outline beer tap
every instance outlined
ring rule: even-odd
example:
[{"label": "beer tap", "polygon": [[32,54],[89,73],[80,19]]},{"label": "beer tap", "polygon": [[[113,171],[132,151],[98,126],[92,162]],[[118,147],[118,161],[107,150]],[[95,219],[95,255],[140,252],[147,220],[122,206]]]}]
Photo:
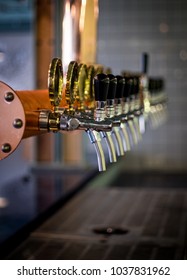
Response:
[{"label": "beer tap", "polygon": [[[112,118],[114,117],[115,107],[115,96],[117,84],[117,79],[114,75],[110,74],[106,75],[109,79],[109,86],[107,95],[106,112],[106,118]],[[109,155],[109,159],[111,163],[117,161],[115,149],[112,137],[112,131],[107,132],[103,131],[101,131],[101,136],[105,139],[108,150]]]},{"label": "beer tap", "polygon": [[130,151],[131,149],[129,133],[128,128],[128,123],[127,125],[128,120],[129,108],[130,107],[129,100],[130,93],[132,85],[132,78],[131,78],[128,76],[124,76],[125,80],[125,87],[123,93],[123,110],[121,118],[121,122],[120,126],[124,136],[125,140],[125,148],[124,146],[125,151]]},{"label": "beer tap", "polygon": [[142,72],[140,78],[140,98],[142,105],[141,103],[143,110],[142,108],[142,113],[139,119],[139,125],[141,133],[141,134],[145,133],[146,125],[147,119],[148,121],[148,116],[150,112],[150,102],[149,83],[148,73],[149,63],[149,57],[148,53],[143,53],[142,58]]},{"label": "beer tap", "polygon": [[[94,119],[97,123],[98,122],[104,121],[106,117],[106,102],[109,85],[109,79],[106,74],[101,73],[97,74],[94,78],[94,88],[95,100]],[[105,171],[106,169],[106,163],[103,149],[101,143],[101,139],[99,131],[93,129],[89,129],[86,131],[92,144],[94,144],[94,147],[97,155],[99,172],[100,171]],[[110,144],[109,139],[110,141],[110,136],[109,134],[106,138],[109,144]],[[112,157],[112,152],[111,155]]]},{"label": "beer tap", "polygon": [[166,106],[165,98],[163,90],[164,84],[163,80],[159,78],[150,78],[149,81],[150,102],[150,119],[151,127],[155,128],[161,124],[166,118],[166,113],[165,106]]},{"label": "beer tap", "polygon": [[138,75],[136,76],[134,76],[134,119],[133,117],[134,124],[136,131],[137,139],[138,143],[142,138],[142,134],[141,136],[139,117],[141,116],[141,107],[140,90],[140,76]]},{"label": "beer tap", "polygon": [[136,125],[134,121],[135,102],[135,95],[134,93],[136,84],[136,80],[132,75],[131,80],[132,78],[132,84],[130,89],[129,98],[129,110],[128,119],[127,123],[130,131],[130,136],[133,137],[129,139],[131,139],[131,145],[135,144],[135,146],[138,142],[138,139],[136,129]]},{"label": "beer tap", "polygon": [[113,126],[112,133],[113,134],[116,146],[117,154],[119,156],[123,156],[124,154],[124,149],[123,147],[127,144],[122,142],[125,142],[125,139],[121,132],[121,128],[120,127],[121,123],[121,119],[120,119],[122,112],[123,93],[125,84],[125,80],[122,76],[118,75],[116,77],[117,81],[117,85],[115,97],[115,108],[114,117],[112,123]]},{"label": "beer tap", "polygon": [[[81,64],[78,67],[78,75],[79,79],[76,79],[72,88],[77,102],[77,106],[78,110],[75,111],[71,119],[71,123],[73,123],[73,129],[84,129],[87,133],[91,142],[94,146],[97,155],[98,167],[99,171],[106,171],[106,164],[105,157],[101,142],[100,131],[105,130],[105,124],[108,125],[105,121],[105,117],[106,97],[108,89],[109,80],[102,74],[98,74],[94,79],[94,93],[92,90],[91,79],[93,83],[93,69],[90,65],[87,72],[87,67]],[[93,93],[95,96],[95,108],[93,113],[93,110],[89,110],[85,113],[84,101],[88,101],[89,99],[93,99]],[[63,125],[67,125],[67,118],[65,121],[61,116],[61,129]],[[108,136],[108,142],[110,139]],[[91,92],[88,91],[91,90]]]},{"label": "beer tap", "polygon": [[155,128],[158,124],[157,114],[156,105],[156,98],[155,98],[156,96],[155,91],[156,81],[155,79],[150,77],[149,80],[149,86],[150,102],[150,108],[149,117],[149,121],[151,128]]}]

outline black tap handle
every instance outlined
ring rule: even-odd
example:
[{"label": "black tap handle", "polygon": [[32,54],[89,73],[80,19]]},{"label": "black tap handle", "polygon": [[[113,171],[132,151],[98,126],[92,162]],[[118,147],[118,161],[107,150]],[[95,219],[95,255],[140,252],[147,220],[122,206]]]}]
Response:
[{"label": "black tap handle", "polygon": [[138,76],[134,76],[134,84],[133,91],[133,95],[137,96],[139,92],[139,77]]},{"label": "black tap handle", "polygon": [[155,79],[153,78],[149,78],[149,82],[148,87],[150,93],[153,93],[155,90]]},{"label": "black tap handle", "polygon": [[102,73],[98,74],[94,77],[94,87],[95,97],[95,101],[106,101],[107,99],[108,92],[109,86],[109,81],[110,83],[109,79],[106,74]]},{"label": "black tap handle", "polygon": [[164,79],[160,78],[159,81],[160,81],[159,84],[159,90],[162,91],[163,91],[165,86],[164,83]]},{"label": "black tap handle", "polygon": [[143,67],[142,71],[145,75],[146,74],[148,73],[149,61],[149,57],[147,53],[143,53],[142,58],[142,69]]},{"label": "black tap handle", "polygon": [[109,77],[110,84],[109,82],[109,87],[108,92],[107,99],[115,99],[116,92],[117,86],[117,79],[114,75],[110,74],[107,75],[108,79]]},{"label": "black tap handle", "polygon": [[125,78],[119,75],[116,76],[117,80],[117,85],[116,94],[115,98],[122,98],[123,96],[124,91],[125,87]]},{"label": "black tap handle", "polygon": [[126,77],[125,78],[126,82],[125,83],[125,88],[123,93],[123,97],[125,98],[129,98],[133,89],[133,78],[130,76]]}]

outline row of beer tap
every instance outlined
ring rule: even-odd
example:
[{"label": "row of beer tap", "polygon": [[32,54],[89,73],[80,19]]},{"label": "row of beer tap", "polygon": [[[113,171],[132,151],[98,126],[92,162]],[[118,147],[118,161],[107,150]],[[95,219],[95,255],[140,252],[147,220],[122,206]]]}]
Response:
[{"label": "row of beer tap", "polygon": [[[71,61],[64,77],[62,63],[59,58],[54,58],[50,66],[48,80],[49,96],[52,106],[51,110],[41,110],[39,120],[39,124],[40,130],[46,130],[55,132],[60,131],[65,131],[84,130],[87,134],[96,151],[99,171],[106,171],[106,165],[105,154],[102,145],[102,141],[105,141],[107,147],[110,163],[116,162],[118,157],[122,156],[141,140],[147,126],[155,127],[162,123],[166,117],[166,104],[167,98],[164,92],[164,82],[162,78],[150,78],[144,73],[123,72],[120,76],[105,72],[102,66],[88,65]],[[62,106],[62,100],[64,101]]]}]

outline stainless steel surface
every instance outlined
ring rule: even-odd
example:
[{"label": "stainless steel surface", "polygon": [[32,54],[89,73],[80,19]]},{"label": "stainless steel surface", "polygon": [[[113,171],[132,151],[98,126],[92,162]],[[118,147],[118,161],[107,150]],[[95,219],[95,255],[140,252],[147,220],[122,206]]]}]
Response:
[{"label": "stainless steel surface", "polygon": [[[142,260],[183,260],[185,257],[187,226],[187,194],[186,183],[187,178],[186,174],[126,173],[122,168],[121,173],[117,172],[112,178],[108,179],[108,184],[101,179],[86,188],[60,209],[56,213],[30,234],[28,238],[9,255],[7,259],[60,259],[105,260],[103,259],[118,260]],[[121,230],[121,234],[107,233],[101,229],[114,228]]]}]

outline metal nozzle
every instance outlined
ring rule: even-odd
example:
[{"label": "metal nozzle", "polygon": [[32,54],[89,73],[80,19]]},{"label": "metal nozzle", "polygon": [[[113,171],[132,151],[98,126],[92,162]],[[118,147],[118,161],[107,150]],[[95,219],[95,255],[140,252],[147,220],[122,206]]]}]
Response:
[{"label": "metal nozzle", "polygon": [[117,155],[119,156],[123,156],[124,154],[123,143],[120,133],[120,128],[118,127],[113,127],[112,134],[113,134],[116,145]]},{"label": "metal nozzle", "polygon": [[131,150],[130,141],[128,133],[126,126],[126,123],[121,122],[120,126],[121,130],[122,134],[123,132],[123,136],[125,140],[124,142],[123,140],[123,147],[125,152],[128,151],[130,151]]},{"label": "metal nozzle", "polygon": [[128,121],[128,125],[131,135],[130,133],[131,137],[130,136],[132,144],[133,146],[133,144],[137,145],[138,141],[134,125],[133,119],[129,119]]},{"label": "metal nozzle", "polygon": [[95,145],[94,146],[97,156],[98,163],[98,167],[99,171],[106,171],[106,165],[105,158],[103,150],[101,143],[101,140],[99,132],[98,132],[94,130],[90,130],[90,129],[86,131],[89,137],[91,143]]},{"label": "metal nozzle", "polygon": [[112,139],[111,132],[106,132],[102,131],[101,133],[100,131],[101,136],[105,139],[109,155],[109,159],[111,163],[115,162],[117,161],[116,156],[116,154],[114,144]]},{"label": "metal nozzle", "polygon": [[134,116],[133,120],[136,133],[138,143],[141,139],[142,141],[142,136],[140,130],[139,121],[139,117],[135,116]]}]

